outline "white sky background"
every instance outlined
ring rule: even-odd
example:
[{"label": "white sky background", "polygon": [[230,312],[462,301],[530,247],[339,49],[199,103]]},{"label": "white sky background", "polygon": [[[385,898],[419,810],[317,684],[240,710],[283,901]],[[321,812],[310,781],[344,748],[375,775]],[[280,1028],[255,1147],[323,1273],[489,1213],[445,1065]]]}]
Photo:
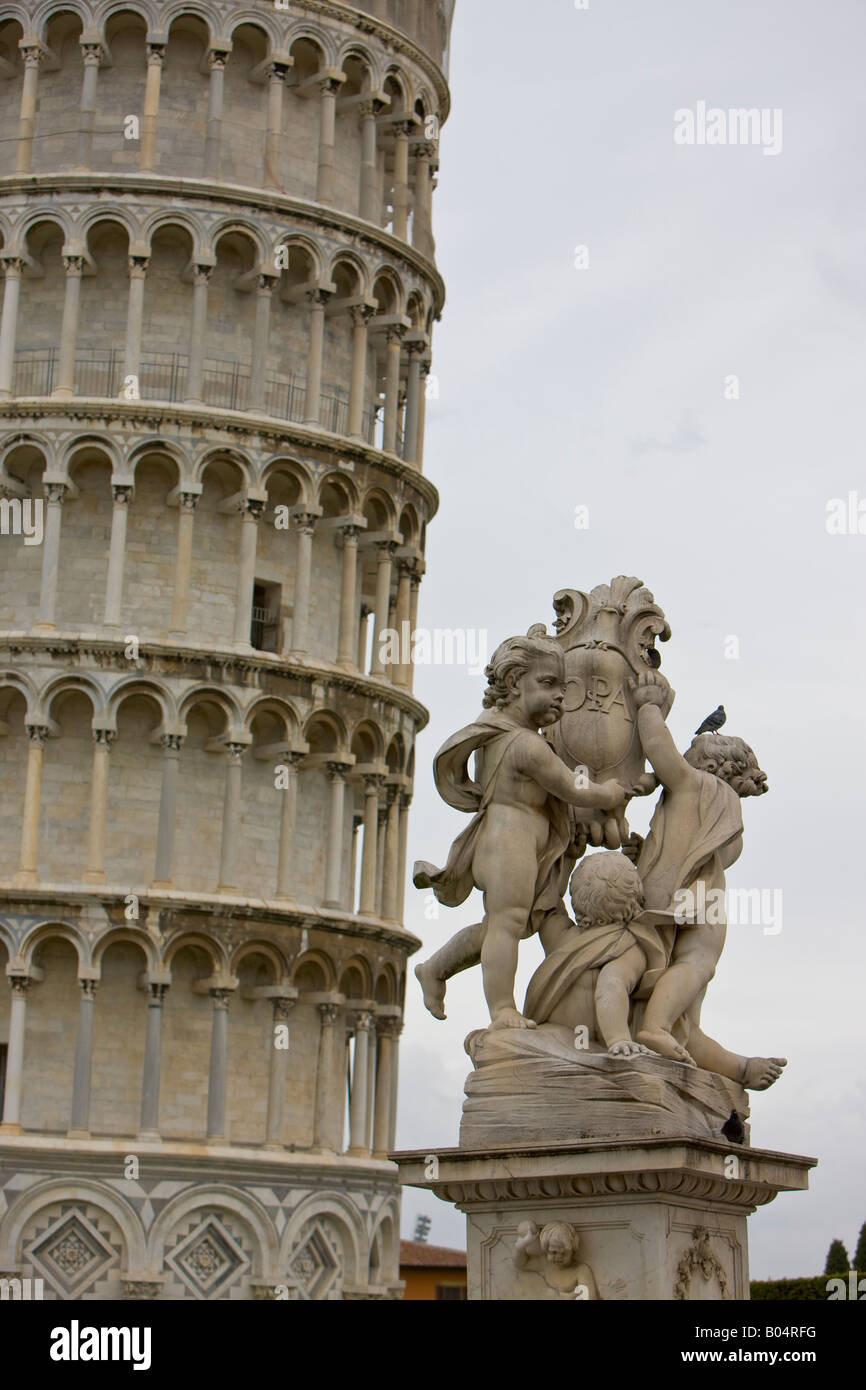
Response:
[{"label": "white sky background", "polygon": [[[783,1194],[749,1220],[752,1278],[819,1274],[833,1236],[852,1249],[866,1210],[862,1181],[866,1106],[861,815],[863,772],[863,588],[866,536],[826,534],[826,500],[866,487],[863,450],[865,276],[863,241],[866,10],[855,0],[820,6],[800,0],[591,0],[588,12],[565,0],[458,0],[452,46],[453,115],[443,131],[435,232],[450,298],[434,344],[442,399],[429,404],[426,470],[441,491],[441,511],[431,527],[419,622],[426,627],[487,629],[491,646],[553,616],[550,598],[559,587],[590,588],[625,572],[649,585],[674,628],[662,664],[678,695],[669,722],[680,747],[719,701],[728,709],[727,731],[747,738],[769,776],[770,795],[745,805],[746,845],[728,886],[783,890],[783,930],[733,926],[703,1013],[706,1030],[736,1051],[788,1056],[789,1070],[771,1091],[752,1095],[752,1144],[820,1158],[809,1193]],[[486,1022],[479,969],[450,984],[445,1024],[425,1014],[412,976],[402,1046],[398,1148],[434,1150],[457,1144],[468,1031]],[[438,746],[479,712],[484,680],[455,667],[418,668],[415,691],[432,712],[419,746],[408,856],[441,862],[467,819],[438,800],[430,764]],[[674,110],[707,105],[783,108],[783,152],[773,158],[757,147],[683,147],[673,144]],[[423,894],[408,886],[406,923],[431,953],[459,927],[480,919],[480,894],[426,922]],[[404,1235],[420,1210],[432,1216],[431,1242],[462,1246],[465,1218],[429,1193],[404,1191]],[[541,954],[534,940],[521,946],[521,992]],[[739,376],[741,400],[724,399],[724,378]],[[590,530],[574,529],[574,507],[590,507]],[[633,807],[632,826],[645,833],[649,805]],[[575,245],[589,247],[590,268],[574,269]],[[740,660],[724,659],[727,636],[740,638]]]}]

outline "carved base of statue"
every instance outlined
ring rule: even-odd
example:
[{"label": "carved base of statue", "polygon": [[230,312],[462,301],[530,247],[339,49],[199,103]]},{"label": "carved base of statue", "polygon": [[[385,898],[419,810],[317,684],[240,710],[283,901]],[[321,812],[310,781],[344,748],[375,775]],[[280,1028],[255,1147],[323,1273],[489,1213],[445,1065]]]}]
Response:
[{"label": "carved base of statue", "polygon": [[735,1082],[712,1072],[656,1056],[611,1057],[603,1046],[590,1040],[585,1049],[578,1049],[569,1028],[549,1023],[533,1030],[480,1030],[470,1034],[465,1046],[475,1068],[466,1081],[460,1137],[460,1148],[497,1148],[504,1145],[531,1144],[542,1134],[546,1143],[576,1142],[588,1139],[631,1139],[673,1136],[725,1140],[739,1119],[745,1133],[735,1132],[747,1144],[749,1105],[747,1092]]},{"label": "carved base of statue", "polygon": [[648,1138],[640,1141],[588,1140],[580,1144],[545,1144],[482,1149],[459,1149],[395,1154],[403,1184],[425,1188],[467,1214],[468,1294],[469,1300],[698,1301],[749,1299],[747,1216],[783,1191],[806,1190],[813,1159],[698,1139]]}]

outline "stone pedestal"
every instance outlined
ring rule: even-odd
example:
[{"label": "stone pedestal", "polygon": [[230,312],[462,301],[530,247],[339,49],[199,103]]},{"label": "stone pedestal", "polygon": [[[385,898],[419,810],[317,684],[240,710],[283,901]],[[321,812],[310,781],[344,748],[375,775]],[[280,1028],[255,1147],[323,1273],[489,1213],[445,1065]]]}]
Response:
[{"label": "stone pedestal", "polygon": [[[596,1297],[606,1301],[665,1300],[740,1300],[749,1298],[747,1216],[783,1191],[806,1190],[814,1159],[754,1149],[703,1138],[648,1138],[627,1140],[586,1140],[576,1143],[396,1153],[402,1184],[429,1189],[467,1214],[469,1299],[473,1300],[536,1300]],[[565,1223],[579,1236],[576,1270],[591,1271],[576,1283],[543,1254],[515,1263],[519,1229],[532,1222],[541,1237],[552,1223]]]}]

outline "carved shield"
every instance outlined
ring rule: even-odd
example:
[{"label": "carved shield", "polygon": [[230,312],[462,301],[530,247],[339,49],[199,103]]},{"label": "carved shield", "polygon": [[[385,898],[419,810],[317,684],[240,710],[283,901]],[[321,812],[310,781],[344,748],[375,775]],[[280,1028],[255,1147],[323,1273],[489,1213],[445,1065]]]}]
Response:
[{"label": "carved shield", "polygon": [[644,758],[637,733],[636,713],[627,683],[634,673],[620,652],[608,646],[577,647],[566,653],[566,691],[563,717],[553,732],[553,741],[557,751],[569,767],[586,766],[591,780],[598,782],[614,777],[628,785],[633,784],[644,772]]}]

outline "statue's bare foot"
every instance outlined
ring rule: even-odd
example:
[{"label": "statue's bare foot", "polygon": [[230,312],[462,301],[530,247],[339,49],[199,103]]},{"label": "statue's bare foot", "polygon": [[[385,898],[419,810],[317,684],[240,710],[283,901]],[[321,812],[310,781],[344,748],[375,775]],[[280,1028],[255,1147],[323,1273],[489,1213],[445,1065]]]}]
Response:
[{"label": "statue's bare foot", "polygon": [[608,1052],[610,1056],[616,1057],[621,1056],[626,1057],[638,1055],[652,1055],[650,1049],[642,1044],[629,1039],[617,1040],[609,1046]]},{"label": "statue's bare foot", "polygon": [[669,1032],[661,1029],[642,1029],[637,1036],[639,1041],[652,1051],[668,1059],[685,1063],[691,1066],[697,1065],[685,1048],[679,1044]]},{"label": "statue's bare foot", "polygon": [[753,1057],[748,1059],[744,1072],[744,1077],[742,1083],[744,1087],[755,1090],[766,1090],[781,1076],[783,1068],[787,1065],[787,1059],[776,1058]]},{"label": "statue's bare foot", "polygon": [[490,1029],[502,1029],[506,1028],[519,1029],[534,1029],[538,1026],[534,1021],[525,1017],[515,1007],[506,1007],[498,1011],[491,1021]]},{"label": "statue's bare foot", "polygon": [[422,988],[424,1004],[428,1011],[439,1020],[446,1020],[444,1005],[446,989],[446,981],[437,975],[430,962],[425,962],[416,966],[414,972]]}]

